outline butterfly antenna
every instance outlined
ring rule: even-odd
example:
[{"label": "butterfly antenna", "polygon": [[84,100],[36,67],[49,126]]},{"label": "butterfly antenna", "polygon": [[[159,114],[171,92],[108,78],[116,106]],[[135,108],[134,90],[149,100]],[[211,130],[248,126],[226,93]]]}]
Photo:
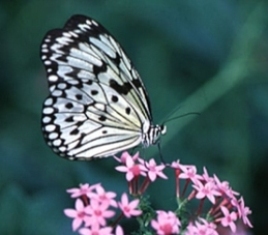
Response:
[{"label": "butterfly antenna", "polygon": [[191,115],[202,115],[199,113],[195,112],[192,112],[188,113],[181,115],[168,119],[162,123],[165,124],[166,123],[180,118]]}]

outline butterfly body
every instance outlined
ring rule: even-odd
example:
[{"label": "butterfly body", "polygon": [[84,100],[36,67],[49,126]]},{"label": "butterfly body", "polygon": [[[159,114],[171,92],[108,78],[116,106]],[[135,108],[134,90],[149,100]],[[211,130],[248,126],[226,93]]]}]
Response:
[{"label": "butterfly body", "polygon": [[49,31],[43,41],[41,48],[41,58],[46,68],[50,93],[43,106],[42,129],[48,145],[61,156],[71,159],[89,159],[97,157],[106,157],[141,144],[145,147],[156,144],[161,135],[165,133],[165,127],[158,125],[153,126],[149,99],[142,80],[130,61],[120,46],[105,28],[90,18],[79,15],[70,18],[63,29],[57,29]]}]

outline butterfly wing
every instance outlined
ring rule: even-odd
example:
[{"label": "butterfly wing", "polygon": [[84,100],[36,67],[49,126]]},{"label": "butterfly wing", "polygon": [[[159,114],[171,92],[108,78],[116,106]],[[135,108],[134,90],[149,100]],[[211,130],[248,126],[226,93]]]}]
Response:
[{"label": "butterfly wing", "polygon": [[41,48],[41,57],[47,72],[50,94],[44,103],[42,123],[42,128],[47,142],[59,155],[74,159],[90,159],[94,157],[105,157],[138,145],[141,141],[142,124],[151,122],[151,114],[148,96],[139,75],[125,54],[120,46],[104,27],[88,17],[77,15],[71,18],[62,29],[56,29],[48,32],[43,41]]}]

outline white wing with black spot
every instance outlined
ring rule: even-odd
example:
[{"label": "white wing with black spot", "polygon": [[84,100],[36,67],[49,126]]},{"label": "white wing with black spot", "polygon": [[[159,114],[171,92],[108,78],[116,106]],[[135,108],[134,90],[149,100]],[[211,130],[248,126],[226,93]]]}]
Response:
[{"label": "white wing with black spot", "polygon": [[72,159],[90,159],[94,157],[106,157],[146,142],[143,135],[154,134],[155,130],[151,125],[151,113],[149,101],[144,85],[138,74],[120,46],[105,28],[95,21],[85,16],[77,15],[70,18],[63,29],[57,29],[49,31],[43,41],[41,48],[41,58],[45,66],[47,74],[50,94],[44,103],[43,109],[42,128],[47,143],[59,155]]}]

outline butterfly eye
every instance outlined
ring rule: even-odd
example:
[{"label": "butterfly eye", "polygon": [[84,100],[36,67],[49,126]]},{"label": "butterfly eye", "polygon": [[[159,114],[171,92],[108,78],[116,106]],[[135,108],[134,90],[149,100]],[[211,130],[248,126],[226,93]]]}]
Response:
[{"label": "butterfly eye", "polygon": [[166,126],[164,125],[160,125],[161,134],[163,135],[166,134],[167,130]]},{"label": "butterfly eye", "polygon": [[146,90],[138,73],[118,43],[103,26],[92,19],[81,15],[75,15],[68,20],[63,28],[49,31],[44,38],[41,47],[41,57],[47,73],[48,83],[50,93],[43,105],[42,129],[48,145],[58,154],[71,160],[80,159],[88,160],[97,157],[108,157],[120,151],[126,150],[141,144],[146,147],[155,143],[166,131],[165,126],[152,125],[152,118],[150,104]]}]

